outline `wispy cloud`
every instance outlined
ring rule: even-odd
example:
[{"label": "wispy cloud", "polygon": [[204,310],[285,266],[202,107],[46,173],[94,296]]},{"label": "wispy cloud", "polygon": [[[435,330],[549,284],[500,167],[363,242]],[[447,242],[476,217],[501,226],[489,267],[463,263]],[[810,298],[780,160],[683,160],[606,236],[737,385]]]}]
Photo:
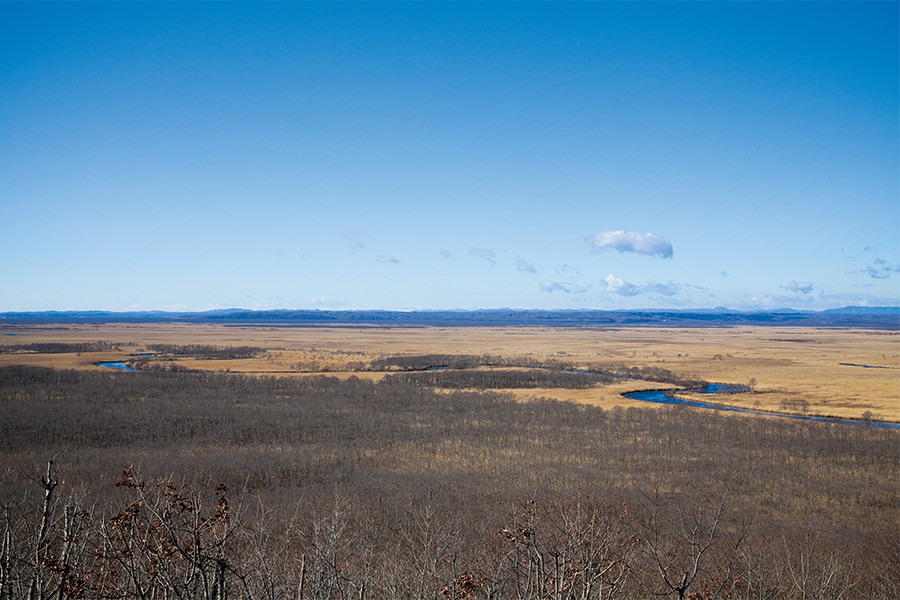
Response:
[{"label": "wispy cloud", "polygon": [[669,297],[676,295],[682,289],[683,285],[670,281],[666,283],[661,283],[650,280],[642,287],[642,291],[645,293],[657,294]]},{"label": "wispy cloud", "polygon": [[535,267],[523,259],[519,258],[515,262],[517,270],[521,272],[533,273],[537,272]]},{"label": "wispy cloud", "polygon": [[547,293],[560,292],[568,294],[574,294],[589,292],[589,288],[569,282],[549,281],[545,281],[540,284],[540,290]]},{"label": "wispy cloud", "polygon": [[673,245],[666,240],[648,233],[643,234],[620,230],[602,232],[588,236],[587,240],[593,247],[593,252],[599,252],[608,249],[615,249],[621,253],[630,252],[652,256],[658,256],[664,258],[673,258]]},{"label": "wispy cloud", "polygon": [[767,295],[755,296],[747,298],[735,304],[733,308],[752,310],[767,310],[790,307],[791,308],[804,308],[813,306],[816,297],[809,295],[783,294],[765,294]]},{"label": "wispy cloud", "polygon": [[361,237],[359,229],[355,228],[344,232],[343,237],[346,245],[355,250],[356,249],[364,247],[365,244],[361,241]]},{"label": "wispy cloud", "polygon": [[890,278],[895,273],[900,273],[900,264],[896,264],[892,265],[888,264],[886,260],[881,258],[877,258],[873,260],[872,264],[852,272],[866,275],[873,279],[879,279],[881,280]]},{"label": "wispy cloud", "polygon": [[564,264],[561,268],[556,270],[556,276],[565,276],[577,278],[580,277],[580,273],[577,267],[568,264]]},{"label": "wispy cloud", "polygon": [[452,253],[446,249],[442,248],[441,250],[440,248],[439,254],[442,258],[447,259],[449,259],[453,257]]},{"label": "wispy cloud", "polygon": [[780,286],[781,288],[792,292],[804,294],[808,294],[812,292],[814,288],[814,284],[810,282],[804,282],[790,281],[788,284]]},{"label": "wispy cloud", "polygon": [[468,255],[474,257],[482,259],[490,263],[491,267],[496,266],[496,256],[493,250],[484,248],[470,248],[468,251]]},{"label": "wispy cloud", "polygon": [[837,293],[835,294],[821,294],[820,300],[828,303],[832,306],[836,307],[852,305],[853,306],[896,306],[900,305],[900,296],[891,297],[857,293]]},{"label": "wispy cloud", "polygon": [[332,307],[330,308],[346,306],[346,303],[332,299],[326,296],[321,296],[319,297],[314,297],[309,299],[307,303],[309,306],[320,307]]},{"label": "wispy cloud", "polygon": [[611,294],[615,294],[623,296],[635,296],[645,294],[653,294],[671,297],[679,293],[685,286],[684,284],[673,282],[662,283],[651,280],[642,285],[635,284],[624,280],[611,273],[604,278],[606,285],[605,291]]},{"label": "wispy cloud", "polygon": [[379,263],[390,263],[399,264],[401,261],[397,258],[391,255],[378,255],[376,258]]}]

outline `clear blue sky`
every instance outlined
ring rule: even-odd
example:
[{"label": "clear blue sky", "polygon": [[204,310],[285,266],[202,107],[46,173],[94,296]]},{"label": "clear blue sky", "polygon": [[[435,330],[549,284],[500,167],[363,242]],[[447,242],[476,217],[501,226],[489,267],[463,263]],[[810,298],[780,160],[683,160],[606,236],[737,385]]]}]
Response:
[{"label": "clear blue sky", "polygon": [[498,3],[1,3],[0,8],[0,311],[61,309],[198,310],[229,307],[370,309],[780,307],[821,309],[849,305],[900,305],[900,55],[898,2]]}]

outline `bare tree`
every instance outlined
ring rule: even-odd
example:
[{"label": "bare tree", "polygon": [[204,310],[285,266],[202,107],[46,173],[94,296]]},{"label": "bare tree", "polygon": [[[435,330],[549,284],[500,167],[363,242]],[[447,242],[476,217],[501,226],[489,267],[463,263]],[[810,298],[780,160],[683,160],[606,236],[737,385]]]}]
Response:
[{"label": "bare tree", "polygon": [[216,487],[214,506],[208,507],[206,494],[177,485],[171,478],[148,484],[138,478],[129,467],[124,470],[122,479],[117,485],[129,491],[133,501],[106,521],[101,531],[99,552],[109,567],[102,580],[103,586],[112,586],[121,593],[139,598],[153,598],[161,592],[170,597],[209,600],[227,600],[231,579],[243,577],[231,555],[231,541],[239,524],[240,507],[232,508],[224,483]]},{"label": "bare tree", "polygon": [[[706,569],[712,571],[711,575],[702,578],[704,585],[702,591],[692,593],[689,597],[707,600],[721,597],[736,586],[735,570],[738,550],[745,536],[745,527],[722,540],[721,530],[729,495],[729,484],[725,484],[722,490],[716,493],[702,492],[695,498],[658,494],[650,495],[642,493],[645,500],[645,515],[641,537],[643,553],[658,575],[648,587],[657,595],[676,595],[680,600],[689,596],[689,592]],[[722,548],[714,562],[710,559],[717,541]]]},{"label": "bare tree", "polygon": [[637,541],[630,528],[630,514],[627,506],[604,506],[580,496],[569,499],[560,499],[543,508],[538,507],[535,499],[528,503],[516,521],[500,531],[513,545],[510,563],[511,578],[515,583],[516,597],[521,599],[542,598],[557,600],[582,600],[611,598],[616,596],[624,584],[631,568],[631,561]]},{"label": "bare tree", "polygon": [[819,540],[809,537],[801,542],[802,547],[798,550],[792,551],[788,542],[784,540],[784,560],[788,569],[789,598],[800,600],[839,600],[850,597],[851,590],[856,584],[854,574],[858,569],[858,565],[847,557],[839,554],[833,549],[825,548]]}]

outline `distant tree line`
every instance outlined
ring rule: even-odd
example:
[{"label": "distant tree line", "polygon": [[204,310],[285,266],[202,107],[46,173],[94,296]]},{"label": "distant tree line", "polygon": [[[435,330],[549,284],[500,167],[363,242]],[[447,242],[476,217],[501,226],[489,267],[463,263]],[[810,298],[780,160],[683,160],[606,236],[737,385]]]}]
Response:
[{"label": "distant tree line", "polygon": [[[658,366],[629,367],[623,365],[602,363],[583,366],[576,374],[581,378],[567,375],[543,376],[544,381],[557,380],[556,384],[544,385],[526,382],[540,378],[537,369],[573,373],[577,365],[569,361],[551,357],[483,355],[427,354],[423,355],[395,355],[377,358],[366,364],[358,360],[348,365],[348,371],[428,371],[428,375],[418,375],[396,379],[413,382],[419,385],[429,385],[428,381],[434,381],[433,386],[453,388],[463,387],[480,388],[559,387],[581,388],[600,383],[607,383],[623,378],[646,380],[672,384],[690,388],[704,388],[708,383],[704,381],[686,378]],[[469,374],[472,385],[462,385],[457,383],[468,378],[462,375],[449,373],[455,370],[470,370],[487,367],[495,370],[507,367],[533,369],[530,374],[516,378],[508,371],[494,377],[487,375]],[[431,371],[445,368],[447,373],[436,375]],[[508,380],[512,385],[498,385],[499,380]]]},{"label": "distant tree line", "polygon": [[443,367],[453,369],[471,369],[490,364],[495,364],[489,356],[466,355],[429,354],[425,355],[396,355],[383,357],[370,361],[368,368],[375,371],[395,369],[418,371],[434,367]]},{"label": "distant tree line", "polygon": [[51,354],[64,353],[100,352],[113,351],[119,351],[120,347],[117,343],[101,341],[96,341],[92,342],[76,342],[72,343],[56,342],[43,342],[14,345],[0,345],[0,353],[18,353],[22,352]]},{"label": "distant tree line", "polygon": [[163,344],[151,344],[146,347],[155,354],[173,358],[221,359],[244,359],[257,357],[265,352],[266,348],[247,346],[220,346],[193,344],[185,345]]},{"label": "distant tree line", "polygon": [[376,371],[397,370],[418,371],[436,367],[444,367],[450,369],[472,369],[482,367],[500,368],[505,367],[528,368],[537,368],[561,370],[571,370],[576,367],[573,363],[553,357],[538,357],[530,355],[519,355],[505,356],[486,353],[481,355],[435,354],[415,355],[394,355],[377,358],[369,362],[367,369]]},{"label": "distant tree line", "polygon": [[512,370],[498,369],[494,370],[442,370],[399,373],[384,376],[390,382],[409,383],[420,386],[457,389],[469,388],[482,390],[487,389],[543,388],[585,389],[595,385],[615,381],[615,377],[598,373],[577,373],[569,371],[563,371],[540,369]]}]

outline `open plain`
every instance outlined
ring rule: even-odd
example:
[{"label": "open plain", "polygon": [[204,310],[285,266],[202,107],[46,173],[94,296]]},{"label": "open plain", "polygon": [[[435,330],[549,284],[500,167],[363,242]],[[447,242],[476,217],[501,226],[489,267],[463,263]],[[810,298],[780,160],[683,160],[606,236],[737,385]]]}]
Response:
[{"label": "open plain", "polygon": [[[155,323],[21,323],[0,325],[0,581],[0,598],[114,598],[126,597],[243,598],[498,599],[691,597],[711,598],[897,598],[900,512],[898,429],[772,417],[642,402],[622,395],[642,389],[677,389],[680,396],[767,412],[898,423],[899,334],[892,330],[797,327],[339,327]],[[700,394],[706,382],[733,385],[736,393]]]},{"label": "open plain", "polygon": [[[240,326],[178,323],[112,324],[57,324],[6,326],[0,331],[0,366],[13,364],[76,369],[99,369],[97,362],[131,360],[161,345],[199,345],[217,347],[251,347],[261,350],[249,358],[168,357],[168,365],[195,370],[287,376],[307,376],[320,373],[380,380],[386,372],[367,366],[373,360],[391,356],[438,355],[468,355],[522,359],[543,364],[552,361],[582,369],[662,368],[684,379],[749,386],[750,392],[716,397],[716,402],[754,410],[859,419],[865,417],[900,423],[900,332],[884,330],[798,327],[724,327],[690,328],[640,327],[626,328],[526,327],[330,327]],[[583,389],[510,389],[521,399],[541,396],[607,407],[641,404],[621,396],[623,392],[671,386],[652,381],[625,380]],[[33,344],[106,342],[112,347],[86,352],[44,352],[26,349]]]}]

